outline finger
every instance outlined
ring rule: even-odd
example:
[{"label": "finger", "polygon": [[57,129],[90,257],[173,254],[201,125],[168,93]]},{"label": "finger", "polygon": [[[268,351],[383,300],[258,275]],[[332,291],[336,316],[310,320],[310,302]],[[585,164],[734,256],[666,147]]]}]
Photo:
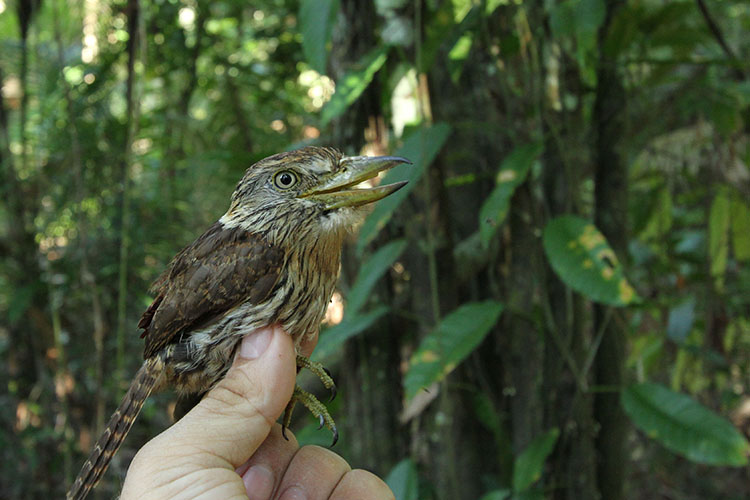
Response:
[{"label": "finger", "polygon": [[281,426],[276,424],[260,447],[248,461],[237,469],[237,473],[242,477],[249,500],[266,500],[270,499],[299,447],[295,437],[288,429],[286,434],[289,439],[285,439],[281,433]]},{"label": "finger", "polygon": [[182,441],[200,444],[200,451],[226,461],[233,469],[245,462],[264,440],[291,397],[295,382],[295,355],[291,337],[279,327],[268,327],[244,337],[233,365],[225,376],[203,399],[200,403],[172,428]]},{"label": "finger", "polygon": [[265,439],[274,423],[291,397],[295,381],[295,355],[291,337],[278,327],[268,327],[256,331],[244,337],[233,365],[222,380],[187,414],[166,431],[147,444],[145,452],[168,459],[173,465],[177,457],[184,457],[191,467],[234,469],[246,461]]},{"label": "finger", "polygon": [[343,458],[327,449],[316,446],[305,446],[296,453],[288,467],[281,481],[276,498],[280,500],[296,500],[300,498],[307,500],[327,500],[342,477],[350,470],[350,466]]},{"label": "finger", "polygon": [[394,494],[385,482],[370,472],[360,469],[348,471],[339,482],[330,496],[330,500],[347,500],[355,498],[362,500],[395,500]]},{"label": "finger", "polygon": [[300,354],[306,357],[310,357],[318,342],[319,336],[319,332],[317,331],[312,334],[304,337],[300,344]]}]

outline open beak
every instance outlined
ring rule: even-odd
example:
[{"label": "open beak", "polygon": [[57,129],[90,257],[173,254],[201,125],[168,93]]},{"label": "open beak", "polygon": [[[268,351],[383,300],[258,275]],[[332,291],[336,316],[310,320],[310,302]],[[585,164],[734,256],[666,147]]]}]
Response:
[{"label": "open beak", "polygon": [[341,160],[339,167],[336,171],[322,177],[319,184],[297,197],[304,198],[324,204],[327,210],[345,207],[356,207],[377,201],[393,193],[405,185],[408,181],[370,188],[353,188],[357,184],[375,177],[380,172],[401,164],[411,164],[410,160],[400,157],[372,157],[359,156],[355,157],[346,157]]}]

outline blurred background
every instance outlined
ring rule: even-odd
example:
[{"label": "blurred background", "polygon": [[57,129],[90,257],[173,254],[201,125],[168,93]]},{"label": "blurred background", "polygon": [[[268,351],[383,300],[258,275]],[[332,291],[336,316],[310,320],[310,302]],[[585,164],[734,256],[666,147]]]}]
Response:
[{"label": "blurred background", "polygon": [[[335,451],[386,478],[400,500],[538,498],[571,499],[737,499],[750,497],[748,465],[750,336],[750,5],[741,0],[312,0],[286,1],[0,0],[0,378],[0,498],[61,498],[142,360],[137,320],[150,301],[146,290],[175,253],[224,213],[235,184],[252,162],[274,153],[310,144],[336,146],[348,154],[400,154],[415,164],[388,172],[389,179],[410,179],[408,187],[379,203],[345,249],[342,278],[326,319],[316,357],[332,369],[340,391],[331,407],[342,434]],[[94,497],[113,498],[136,449],[171,423],[174,395],[152,396]],[[291,429],[306,443],[328,444],[331,436],[300,410]],[[304,386],[325,396],[316,380],[302,380]]]}]

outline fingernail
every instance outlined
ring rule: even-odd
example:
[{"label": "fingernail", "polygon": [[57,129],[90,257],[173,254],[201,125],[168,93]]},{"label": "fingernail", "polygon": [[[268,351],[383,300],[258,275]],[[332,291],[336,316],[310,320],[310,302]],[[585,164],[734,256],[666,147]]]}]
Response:
[{"label": "fingernail", "polygon": [[245,336],[242,341],[239,353],[240,357],[251,360],[259,358],[266,350],[270,344],[271,339],[273,335],[273,328],[269,327],[265,327]]},{"label": "fingernail", "polygon": [[263,465],[253,465],[243,476],[243,481],[250,500],[266,500],[270,499],[273,492],[274,482],[274,476],[272,471],[267,467]]},{"label": "fingernail", "polygon": [[307,496],[304,490],[297,486],[292,486],[284,491],[279,500],[306,500]]}]

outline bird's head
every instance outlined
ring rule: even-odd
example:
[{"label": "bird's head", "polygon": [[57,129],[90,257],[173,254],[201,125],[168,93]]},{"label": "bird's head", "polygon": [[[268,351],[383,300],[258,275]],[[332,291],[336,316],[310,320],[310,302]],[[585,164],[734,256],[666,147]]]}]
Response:
[{"label": "bird's head", "polygon": [[299,237],[299,231],[317,238],[339,235],[351,228],[364,216],[363,206],[388,196],[407,183],[402,182],[376,187],[355,187],[360,183],[376,176],[379,172],[410,161],[399,157],[348,157],[331,148],[307,147],[271,156],[256,163],[248,169],[233,193],[230,208],[220,221],[227,226],[240,226],[254,232],[262,232],[274,243],[282,243],[284,239]]}]

